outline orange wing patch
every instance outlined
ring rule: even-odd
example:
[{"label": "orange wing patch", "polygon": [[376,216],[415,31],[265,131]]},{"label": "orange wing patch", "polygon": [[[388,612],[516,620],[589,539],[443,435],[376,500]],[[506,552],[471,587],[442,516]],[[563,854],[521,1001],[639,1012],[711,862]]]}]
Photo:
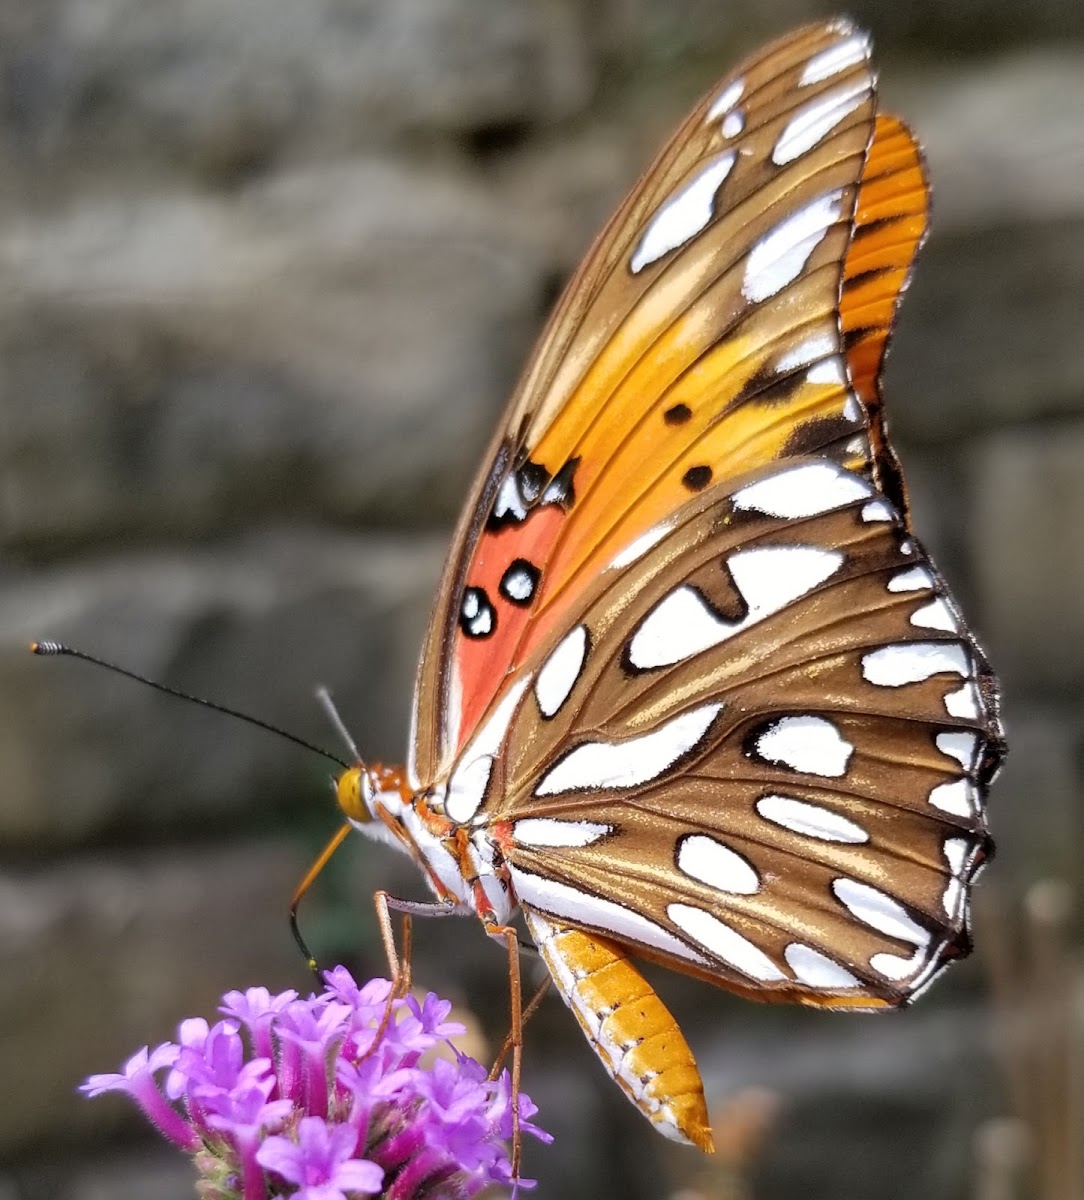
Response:
[{"label": "orange wing patch", "polygon": [[[478,680],[487,685],[502,678],[528,622],[530,606],[542,571],[538,564],[545,564],[565,514],[558,506],[547,506],[532,510],[520,526],[495,531],[487,530],[479,540],[477,554],[470,572],[459,619],[463,634],[456,645],[455,666],[461,680]],[[461,688],[462,707],[456,749],[460,749],[483,715],[490,693],[487,687]]]},{"label": "orange wing patch", "polygon": [[929,212],[928,183],[920,149],[903,121],[883,114],[877,118],[874,137],[861,178],[853,239],[845,261],[840,316],[852,386],[869,410],[870,437],[878,483],[905,517],[908,511],[906,492],[897,458],[887,443],[879,380],[899,300],[908,283],[915,256],[926,234]]}]

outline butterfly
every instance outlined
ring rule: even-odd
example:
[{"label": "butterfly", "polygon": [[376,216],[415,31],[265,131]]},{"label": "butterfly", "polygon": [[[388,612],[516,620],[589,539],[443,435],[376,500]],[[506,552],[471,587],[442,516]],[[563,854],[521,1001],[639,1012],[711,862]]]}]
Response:
[{"label": "butterfly", "polygon": [[711,1134],[697,1063],[677,1024],[632,961],[641,957],[750,998],[848,1010],[894,1009],[916,997],[949,962],[969,952],[969,885],[991,851],[984,796],[1004,753],[996,680],[943,580],[914,534],[901,468],[887,438],[879,381],[889,335],[928,221],[928,187],[920,149],[902,121],[878,113],[868,37],[847,20],[804,27],[750,57],[699,102],[602,231],[555,307],[494,435],[456,531],[420,659],[406,767],[355,766],[339,780],[339,802],[352,825],[413,855],[444,911],[471,912],[517,956],[512,916],[519,910],[556,986],[608,1073],[663,1135],[710,1150]]}]

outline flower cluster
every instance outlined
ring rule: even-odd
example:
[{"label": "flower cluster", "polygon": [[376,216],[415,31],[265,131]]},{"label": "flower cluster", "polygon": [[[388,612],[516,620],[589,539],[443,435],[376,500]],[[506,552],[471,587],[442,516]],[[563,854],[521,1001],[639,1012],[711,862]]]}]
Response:
[{"label": "flower cluster", "polygon": [[[392,1001],[392,1018],[380,1031],[392,985],[377,979],[360,988],[344,967],[325,973],[326,991],[303,999],[291,990],[274,996],[262,987],[225,994],[220,1010],[225,1018],[212,1025],[197,1017],[180,1023],[177,1042],[140,1050],[127,1061],[121,1074],[93,1075],[80,1088],[91,1097],[114,1090],[129,1094],[164,1135],[195,1156],[201,1200],[346,1200],[375,1195],[394,1200],[428,1197],[471,1197],[487,1184],[512,1182],[505,1144],[512,1131],[511,1091],[507,1073],[492,1082],[481,1064],[464,1055],[419,1066],[423,1053],[463,1028],[447,1019],[451,1005],[430,993],[421,1004],[413,997]],[[519,1093],[521,1129],[547,1142],[552,1139],[526,1119],[537,1111],[527,1096]]]}]

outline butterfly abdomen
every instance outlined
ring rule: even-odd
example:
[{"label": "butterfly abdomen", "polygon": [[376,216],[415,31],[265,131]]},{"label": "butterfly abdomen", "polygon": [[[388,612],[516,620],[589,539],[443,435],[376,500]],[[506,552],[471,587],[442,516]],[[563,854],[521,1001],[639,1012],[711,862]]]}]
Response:
[{"label": "butterfly abdomen", "polygon": [[691,1051],[676,1022],[656,993],[614,942],[556,922],[526,908],[526,923],[558,988],[605,1067],[636,1107],[667,1137],[711,1152],[713,1146],[701,1079]]}]

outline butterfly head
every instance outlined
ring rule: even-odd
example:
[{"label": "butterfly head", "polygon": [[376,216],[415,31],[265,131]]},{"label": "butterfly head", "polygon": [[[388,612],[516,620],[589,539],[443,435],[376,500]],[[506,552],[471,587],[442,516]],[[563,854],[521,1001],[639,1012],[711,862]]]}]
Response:
[{"label": "butterfly head", "polygon": [[403,806],[410,804],[412,795],[401,768],[379,764],[366,764],[359,762],[343,772],[336,781],[336,799],[341,812],[353,826],[363,832],[372,834],[374,825],[383,826],[385,819],[380,812],[398,814]]},{"label": "butterfly head", "polygon": [[374,817],[370,804],[373,790],[367,769],[358,764],[341,773],[336,782],[336,798],[340,809],[349,822],[356,826],[368,824]]}]

